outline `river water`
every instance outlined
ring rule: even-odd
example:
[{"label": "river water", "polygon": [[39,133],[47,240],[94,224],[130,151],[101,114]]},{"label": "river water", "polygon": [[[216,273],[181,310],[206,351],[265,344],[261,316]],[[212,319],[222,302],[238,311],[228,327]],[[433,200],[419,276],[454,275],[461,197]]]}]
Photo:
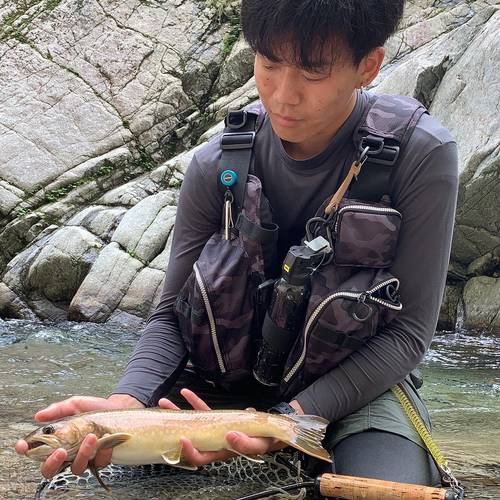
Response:
[{"label": "river water", "polygon": [[[123,370],[138,338],[138,332],[130,329],[82,323],[47,324],[13,320],[0,323],[0,474],[0,499],[32,499],[41,478],[38,464],[16,454],[13,448],[15,441],[35,428],[33,413],[52,402],[77,394],[88,394],[105,397],[113,387]],[[420,368],[426,378],[421,392],[430,411],[433,423],[433,437],[450,463],[450,467],[465,486],[470,500],[500,500],[500,337],[499,333],[471,332],[439,332]]]}]

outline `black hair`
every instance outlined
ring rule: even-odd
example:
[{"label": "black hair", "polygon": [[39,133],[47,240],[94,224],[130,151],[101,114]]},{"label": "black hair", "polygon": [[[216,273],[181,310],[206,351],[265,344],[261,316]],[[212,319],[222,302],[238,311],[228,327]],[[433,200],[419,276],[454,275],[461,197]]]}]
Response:
[{"label": "black hair", "polygon": [[292,51],[284,57],[287,61],[306,69],[313,69],[338,62],[352,62],[357,66],[365,56],[378,46],[383,46],[388,37],[395,32],[402,17],[405,0],[242,0],[241,18],[243,35],[254,51],[275,62],[283,60],[284,56],[280,50],[280,44],[285,43]]}]

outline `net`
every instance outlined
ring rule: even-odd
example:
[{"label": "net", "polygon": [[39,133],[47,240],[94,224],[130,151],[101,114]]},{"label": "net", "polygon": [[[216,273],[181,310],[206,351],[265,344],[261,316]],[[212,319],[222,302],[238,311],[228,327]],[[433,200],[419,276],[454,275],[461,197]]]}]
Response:
[{"label": "net", "polygon": [[[247,495],[272,488],[277,490],[270,498],[277,500],[300,500],[306,498],[306,489],[299,489],[289,492],[279,491],[279,487],[301,482],[300,465],[295,454],[279,453],[263,455],[264,463],[256,463],[239,456],[224,462],[215,462],[200,468],[196,471],[189,471],[160,464],[137,467],[110,465],[100,470],[102,480],[111,490],[113,496],[125,500],[142,500],[146,498],[153,500],[234,500]],[[99,484],[89,471],[80,476],[75,476],[68,469],[49,480],[42,481],[35,495],[35,500],[52,499],[62,500],[89,497],[109,500],[110,496]]]}]

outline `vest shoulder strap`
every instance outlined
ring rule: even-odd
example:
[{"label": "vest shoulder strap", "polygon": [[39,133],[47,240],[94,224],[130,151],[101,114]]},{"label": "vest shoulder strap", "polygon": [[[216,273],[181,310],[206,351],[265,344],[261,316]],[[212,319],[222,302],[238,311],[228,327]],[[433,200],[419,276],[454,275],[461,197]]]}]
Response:
[{"label": "vest shoulder strap", "polygon": [[[388,94],[370,94],[370,103],[366,108],[353,137],[359,149],[360,153],[367,148],[368,158],[356,180],[350,187],[349,197],[369,202],[378,202],[388,190],[388,181],[392,171],[398,160],[401,150],[404,149],[418,121],[427,110],[420,102],[410,97]],[[218,167],[218,187],[223,196],[229,188],[234,197],[233,209],[237,215],[241,212],[247,177],[251,169],[253,147],[256,135],[255,128],[258,115],[247,110],[229,111],[225,121],[225,128],[220,140],[222,154]]]},{"label": "vest shoulder strap", "polygon": [[257,114],[241,110],[230,111],[225,120],[225,128],[220,140],[220,145],[222,152],[221,158],[218,167],[217,175],[219,191],[224,195],[229,188],[234,198],[233,207],[236,214],[240,213],[242,208],[248,173],[251,169],[252,155],[256,132],[255,130]]},{"label": "vest shoulder strap", "polygon": [[388,191],[388,182],[393,168],[396,164],[401,150],[405,148],[418,121],[427,110],[419,101],[408,97],[389,94],[371,94],[370,102],[354,134],[354,141],[358,146],[360,153],[368,147],[367,154],[368,158],[361,170],[355,182],[351,185],[349,197],[369,202],[378,202]]}]

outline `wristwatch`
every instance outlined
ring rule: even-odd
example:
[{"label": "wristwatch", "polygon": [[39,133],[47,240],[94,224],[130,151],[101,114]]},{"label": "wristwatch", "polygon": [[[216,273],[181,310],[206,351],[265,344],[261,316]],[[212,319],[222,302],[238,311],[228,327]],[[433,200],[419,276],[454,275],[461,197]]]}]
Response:
[{"label": "wristwatch", "polygon": [[268,410],[268,413],[277,414],[298,414],[298,411],[290,405],[291,404],[284,402],[282,402],[272,407]]}]

